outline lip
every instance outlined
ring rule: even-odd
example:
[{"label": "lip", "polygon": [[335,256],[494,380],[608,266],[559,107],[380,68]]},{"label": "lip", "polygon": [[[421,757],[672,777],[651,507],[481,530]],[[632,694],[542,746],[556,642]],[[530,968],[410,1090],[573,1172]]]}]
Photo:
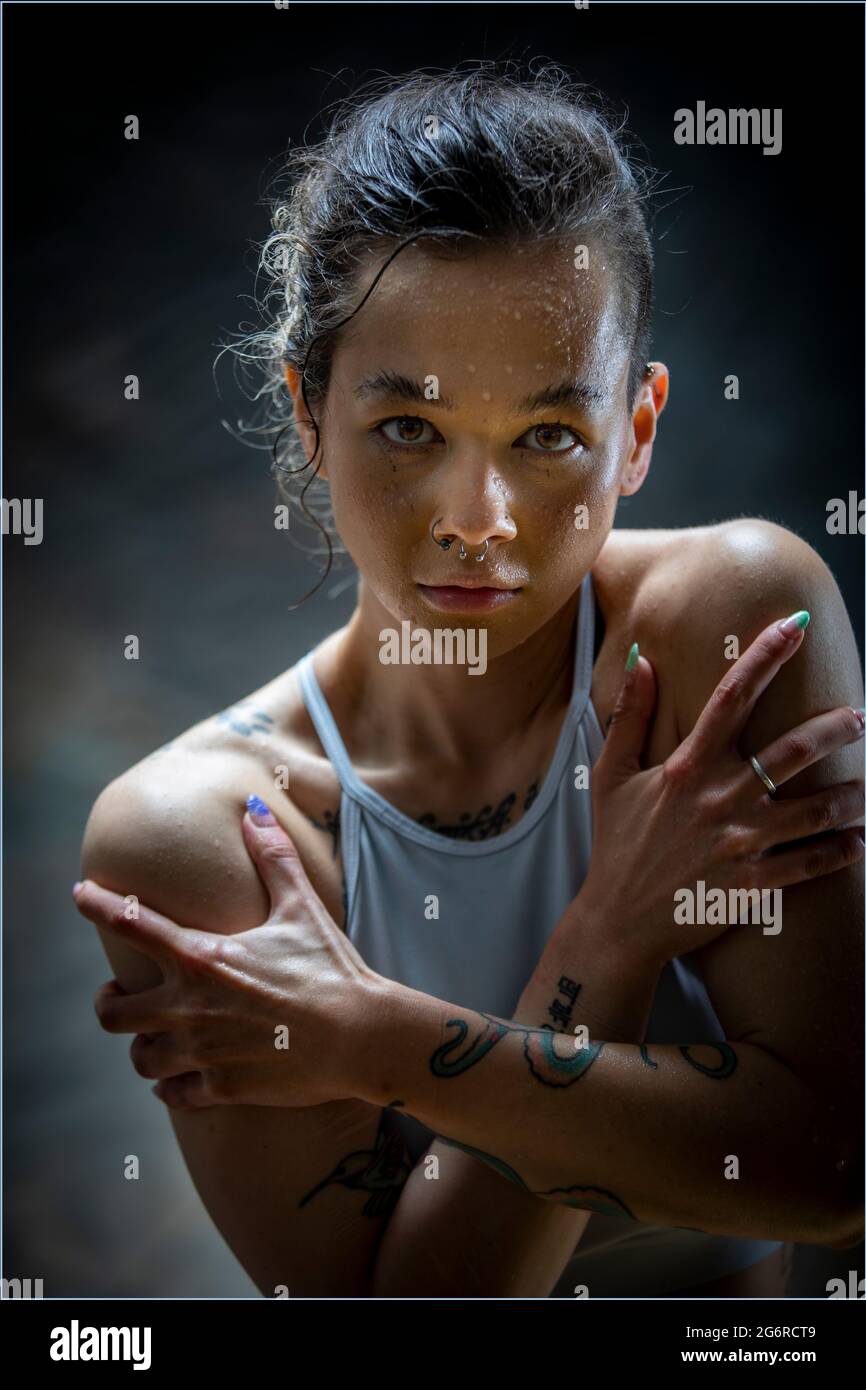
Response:
[{"label": "lip", "polygon": [[417,586],[424,597],[432,606],[449,611],[487,611],[497,608],[514,600],[521,591],[519,587],[512,588],[488,584],[480,580],[463,581],[459,584],[430,586],[421,584]]}]

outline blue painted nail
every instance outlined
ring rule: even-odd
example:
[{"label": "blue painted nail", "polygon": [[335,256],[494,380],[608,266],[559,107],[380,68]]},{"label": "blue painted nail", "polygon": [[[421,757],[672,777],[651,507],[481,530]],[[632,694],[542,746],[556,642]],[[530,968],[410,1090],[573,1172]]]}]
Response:
[{"label": "blue painted nail", "polygon": [[256,794],[250,794],[247,798],[246,804],[249,815],[254,824],[261,826],[277,825],[277,822],[270,809]]}]

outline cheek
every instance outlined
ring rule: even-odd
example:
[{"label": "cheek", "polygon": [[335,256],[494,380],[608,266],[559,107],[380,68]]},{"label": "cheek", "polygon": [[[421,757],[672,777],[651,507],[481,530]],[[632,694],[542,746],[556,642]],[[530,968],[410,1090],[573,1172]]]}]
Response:
[{"label": "cheek", "polygon": [[331,479],[331,497],[335,524],[342,541],[356,566],[382,601],[388,601],[405,582],[405,572],[411,567],[412,549],[417,543],[419,525],[417,500],[397,466],[387,457],[372,464],[361,458],[334,470]]},{"label": "cheek", "polygon": [[389,467],[372,467],[369,461],[362,457],[353,457],[350,449],[342,448],[339,452],[339,462],[330,469],[331,500],[336,524],[342,538],[346,543],[355,538],[360,540],[381,528],[384,513],[382,503],[386,494],[392,502],[395,489],[388,479],[393,476]]},{"label": "cheek", "polygon": [[587,463],[586,469],[564,478],[554,493],[536,494],[525,513],[534,534],[543,544],[552,546],[551,560],[561,555],[564,561],[572,562],[576,555],[583,555],[589,550],[597,550],[611,528],[617,502],[619,468],[616,458],[595,455],[591,464]]}]

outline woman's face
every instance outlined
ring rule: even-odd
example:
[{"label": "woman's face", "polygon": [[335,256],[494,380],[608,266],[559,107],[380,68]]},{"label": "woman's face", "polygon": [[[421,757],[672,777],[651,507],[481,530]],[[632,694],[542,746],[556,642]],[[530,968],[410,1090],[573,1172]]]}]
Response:
[{"label": "woman's face", "polygon": [[[589,269],[574,268],[574,246],[486,250],[457,259],[434,254],[415,243],[399,253],[358,315],[341,331],[324,406],[314,410],[322,436],[322,475],[329,479],[336,526],[363,579],[362,605],[373,603],[374,620],[391,627],[408,618],[413,627],[485,627],[490,657],[508,651],[535,632],[569,601],[611,529],[618,495],[636,492],[646,474],[657,415],[666,397],[666,370],[641,389],[632,414],[626,412],[628,349],[616,329],[616,290],[601,250],[589,249]],[[432,588],[469,583],[512,589],[509,598],[478,608],[479,596],[436,594]],[[380,252],[370,258],[358,280],[358,303],[386,257]],[[305,415],[294,372],[288,372],[299,422]],[[447,552],[431,540],[434,523],[437,537],[456,537]],[[312,430],[300,430],[309,458],[315,446]],[[469,558],[458,559],[461,538]]]}]

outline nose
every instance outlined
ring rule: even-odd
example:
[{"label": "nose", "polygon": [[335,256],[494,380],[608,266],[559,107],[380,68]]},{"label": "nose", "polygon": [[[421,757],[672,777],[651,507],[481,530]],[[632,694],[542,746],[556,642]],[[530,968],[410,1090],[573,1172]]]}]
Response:
[{"label": "nose", "polygon": [[481,459],[469,460],[465,456],[437,476],[437,493],[432,514],[436,519],[434,526],[437,541],[455,536],[469,548],[514,540],[518,529],[508,511],[509,493],[504,479],[492,462]]}]

